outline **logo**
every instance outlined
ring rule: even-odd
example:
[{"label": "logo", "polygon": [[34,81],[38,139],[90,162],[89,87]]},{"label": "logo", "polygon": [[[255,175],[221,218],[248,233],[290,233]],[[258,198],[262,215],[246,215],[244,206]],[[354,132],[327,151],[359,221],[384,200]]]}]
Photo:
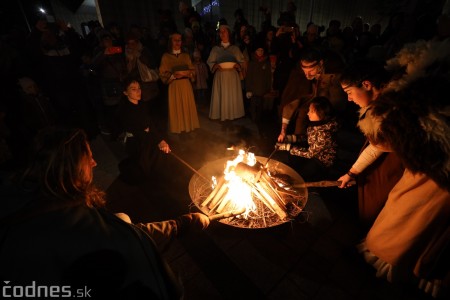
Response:
[{"label": "logo", "polygon": [[24,286],[20,285],[14,285],[9,281],[3,281],[4,285],[2,286],[2,290],[1,294],[2,298],[67,298],[71,297],[82,298],[90,298],[91,289],[88,289],[86,285],[82,288],[74,289],[70,286],[64,285],[65,286],[51,285],[38,285],[35,280],[29,284]]}]

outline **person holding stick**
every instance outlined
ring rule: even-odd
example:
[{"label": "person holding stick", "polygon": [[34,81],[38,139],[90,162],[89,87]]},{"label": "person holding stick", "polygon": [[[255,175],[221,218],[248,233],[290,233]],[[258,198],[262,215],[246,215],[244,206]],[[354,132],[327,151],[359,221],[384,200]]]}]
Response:
[{"label": "person holding stick", "polygon": [[147,177],[156,176],[155,171],[162,168],[158,165],[165,162],[166,158],[160,155],[161,151],[167,154],[171,151],[170,147],[163,135],[159,133],[142,103],[141,102],[141,86],[137,79],[129,78],[124,83],[124,89],[123,93],[125,97],[119,105],[117,116],[124,136],[123,141],[125,144],[128,157],[119,163],[120,176],[123,181],[131,184],[135,184],[142,181]]},{"label": "person holding stick", "polygon": [[200,213],[189,213],[174,219],[158,222],[133,224],[128,216],[122,213],[115,215],[105,209],[105,193],[93,184],[93,169],[96,165],[87,137],[83,130],[75,129],[48,128],[39,133],[30,165],[14,177],[10,184],[1,186],[2,207],[0,211],[0,277],[12,287],[33,285],[51,287],[68,287],[72,289],[85,288],[91,297],[98,299],[116,298],[129,299],[182,299],[183,293],[182,287],[160,254],[159,249],[163,243],[187,233],[208,227],[210,221],[208,217]]}]

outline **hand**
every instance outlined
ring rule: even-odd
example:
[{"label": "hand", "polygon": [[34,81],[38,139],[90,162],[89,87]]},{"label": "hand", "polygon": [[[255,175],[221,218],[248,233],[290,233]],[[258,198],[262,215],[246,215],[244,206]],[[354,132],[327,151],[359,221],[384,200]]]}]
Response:
[{"label": "hand", "polygon": [[279,133],[278,140],[276,140],[280,143],[282,143],[284,141],[286,134],[283,130],[280,134]]},{"label": "hand", "polygon": [[220,69],[218,70],[222,69],[220,65],[219,64],[215,64],[212,69],[212,73],[213,73],[217,70]]},{"label": "hand", "polygon": [[209,225],[210,224],[210,220],[209,217],[202,213],[192,213],[188,215],[192,216],[190,217],[192,218],[191,223],[192,224],[202,230],[206,229]]},{"label": "hand", "polygon": [[158,144],[159,149],[165,153],[166,153],[166,154],[171,152],[171,150],[167,142],[163,140]]},{"label": "hand", "polygon": [[253,94],[251,93],[253,92],[246,92],[246,98],[249,99],[251,98]]},{"label": "hand", "polygon": [[341,181],[341,185],[337,187],[342,188],[346,188],[350,186],[352,186],[348,183],[353,180],[352,179],[348,174],[346,174],[342,176],[337,180],[340,181]]},{"label": "hand", "polygon": [[285,150],[286,151],[290,151],[291,147],[291,144],[289,143],[276,143],[275,147],[277,150],[281,150],[281,151]]},{"label": "hand", "polygon": [[177,79],[183,78],[186,76],[182,73],[180,72],[177,72],[173,73],[173,76]]},{"label": "hand", "polygon": [[233,67],[234,68],[239,72],[241,71],[241,66],[237,63],[235,63]]},{"label": "hand", "polygon": [[179,234],[183,234],[185,232],[189,231],[190,229],[203,230],[207,228],[209,226],[210,222],[209,217],[201,213],[191,213],[183,215],[177,219],[177,222]]}]

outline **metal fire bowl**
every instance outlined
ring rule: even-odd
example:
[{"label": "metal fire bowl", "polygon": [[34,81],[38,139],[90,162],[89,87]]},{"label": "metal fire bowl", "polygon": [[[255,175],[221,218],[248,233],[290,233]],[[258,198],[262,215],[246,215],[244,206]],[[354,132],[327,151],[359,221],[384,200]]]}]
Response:
[{"label": "metal fire bowl", "polygon": [[[288,218],[282,219],[268,208],[258,199],[254,195],[253,199],[257,207],[257,213],[249,213],[247,220],[241,216],[226,218],[218,221],[224,224],[236,227],[252,229],[264,228],[276,226],[290,221],[300,213],[306,205],[308,197],[307,187],[295,188],[298,196],[292,197],[284,198],[285,201],[292,203],[294,208],[288,212]],[[218,181],[223,176],[227,161],[234,159],[236,157],[227,157],[210,162],[198,170],[198,173],[211,180],[207,181],[197,174],[193,175],[189,183],[189,190],[190,196],[193,202],[201,211],[207,215],[211,215],[209,208],[201,205],[212,191],[212,176],[215,176]],[[289,176],[295,183],[300,185],[304,184],[303,178],[293,169],[285,164],[275,160],[270,160],[268,164],[267,168],[271,174],[284,174]],[[255,156],[260,163],[265,164],[267,160],[267,157]]]}]

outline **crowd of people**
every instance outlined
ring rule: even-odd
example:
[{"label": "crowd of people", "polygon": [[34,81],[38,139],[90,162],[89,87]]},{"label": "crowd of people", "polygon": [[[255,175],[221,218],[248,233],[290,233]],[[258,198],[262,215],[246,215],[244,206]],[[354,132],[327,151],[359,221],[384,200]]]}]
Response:
[{"label": "crowd of people", "polygon": [[[177,235],[191,225],[202,228],[208,227],[209,219],[202,214],[190,214],[161,224],[133,224],[126,215],[114,216],[102,210],[104,194],[92,186],[92,169],[96,164],[89,147],[89,140],[99,133],[123,140],[129,157],[119,165],[124,181],[133,182],[155,174],[150,174],[171,150],[169,145],[173,139],[183,140],[200,127],[197,107],[209,105],[209,118],[223,123],[223,128],[228,130],[236,119],[248,116],[256,123],[260,136],[266,138],[268,124],[275,118],[280,135],[272,137],[274,145],[280,152],[286,150],[285,162],[311,181],[325,179],[336,158],[336,133],[340,127],[358,127],[367,139],[357,160],[338,180],[342,189],[357,182],[359,218],[366,234],[359,247],[366,260],[376,268],[377,275],[391,281],[414,281],[437,297],[441,288],[449,285],[448,251],[450,210],[450,139],[448,93],[450,58],[449,16],[440,16],[435,31],[427,34],[426,39],[398,44],[393,27],[381,33],[379,24],[365,27],[360,16],[351,25],[341,29],[339,20],[331,20],[327,29],[311,22],[302,33],[291,9],[281,15],[275,27],[266,19],[259,33],[245,18],[242,10],[236,10],[234,27],[222,18],[217,29],[204,25],[196,13],[184,15],[185,30],[179,32],[170,12],[165,12],[157,38],[150,38],[144,27],[134,26],[124,33],[116,23],[104,27],[92,21],[89,35],[84,38],[62,21],[52,23],[39,19],[26,40],[2,45],[5,58],[10,59],[8,78],[5,83],[10,85],[0,106],[2,133],[0,163],[4,166],[11,162],[23,166],[23,172],[13,180],[20,201],[8,203],[0,216],[2,227],[2,262],[1,279],[9,271],[24,282],[36,274],[21,278],[21,268],[30,268],[28,259],[19,267],[10,257],[28,256],[15,251],[16,235],[22,236],[20,250],[30,248],[36,235],[45,238],[42,232],[71,232],[74,226],[71,218],[99,229],[86,231],[86,237],[76,236],[76,240],[96,241],[80,253],[72,254],[63,266],[51,266],[60,271],[58,277],[48,268],[45,280],[81,284],[80,267],[101,256],[119,260],[131,270],[115,268],[113,274],[121,273],[121,294],[128,295],[135,293],[166,299],[181,297],[179,287],[159,256],[151,237]],[[36,136],[39,142],[32,156],[27,152]],[[49,252],[42,248],[40,253],[50,261],[49,255],[61,256],[59,252]],[[93,278],[87,277],[102,290],[108,283]],[[105,238],[105,232],[117,232],[114,242]],[[45,227],[45,231],[36,232],[28,230],[38,225]],[[48,130],[52,126],[81,129]],[[80,247],[70,248],[72,241],[68,241],[66,254]],[[135,245],[135,249],[120,247],[124,243]]]}]

